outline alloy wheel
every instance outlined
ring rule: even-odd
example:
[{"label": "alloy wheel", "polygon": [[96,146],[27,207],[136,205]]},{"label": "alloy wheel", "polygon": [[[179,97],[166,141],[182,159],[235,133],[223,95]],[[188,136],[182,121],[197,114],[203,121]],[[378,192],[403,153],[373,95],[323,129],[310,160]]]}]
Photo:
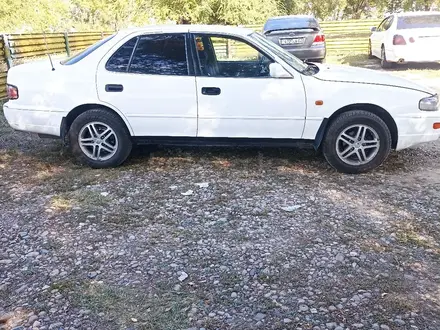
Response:
[{"label": "alloy wheel", "polygon": [[352,125],[341,132],[336,140],[336,149],[338,157],[345,163],[351,165],[363,165],[368,163],[375,158],[379,151],[380,147],[380,141],[378,133],[371,127],[366,125]]},{"label": "alloy wheel", "polygon": [[91,122],[82,127],[78,136],[78,143],[83,153],[89,158],[95,160],[104,161],[109,159],[114,156],[118,148],[118,139],[113,129],[108,125],[101,122]]}]

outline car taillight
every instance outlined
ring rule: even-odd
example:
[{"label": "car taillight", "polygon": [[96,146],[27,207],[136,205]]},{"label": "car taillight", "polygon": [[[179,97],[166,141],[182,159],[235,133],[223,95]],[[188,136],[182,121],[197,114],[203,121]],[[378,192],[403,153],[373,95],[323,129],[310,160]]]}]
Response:
[{"label": "car taillight", "polygon": [[15,86],[7,84],[7,93],[8,99],[13,100],[15,100],[19,98],[19,95],[18,88]]},{"label": "car taillight", "polygon": [[321,34],[317,35],[316,35],[314,39],[313,43],[321,43],[325,42],[325,35]]},{"label": "car taillight", "polygon": [[393,40],[393,45],[406,45],[406,42],[403,36],[399,35],[394,35]]}]

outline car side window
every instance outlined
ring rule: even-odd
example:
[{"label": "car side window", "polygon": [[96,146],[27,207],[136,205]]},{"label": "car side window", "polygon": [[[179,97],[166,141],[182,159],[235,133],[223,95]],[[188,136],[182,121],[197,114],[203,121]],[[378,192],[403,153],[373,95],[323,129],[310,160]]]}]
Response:
[{"label": "car side window", "polygon": [[108,71],[119,72],[127,72],[129,63],[138,39],[138,36],[128,41],[115,52],[106,63],[106,68]]},{"label": "car side window", "polygon": [[379,25],[377,29],[377,32],[380,32],[384,30],[383,27],[384,29],[384,24],[385,24],[388,18],[385,18]]},{"label": "car side window", "polygon": [[386,27],[385,25],[384,28],[385,31],[389,29],[391,26],[393,22],[394,17],[392,16],[388,18],[386,23]]},{"label": "car side window", "polygon": [[274,61],[260,52],[254,47],[246,42],[234,37],[222,36],[198,35],[194,37],[196,48],[196,53],[201,73],[202,76],[217,77],[255,78],[266,77],[270,77],[269,65]]},{"label": "car side window", "polygon": [[186,39],[184,34],[159,34],[157,35],[145,35],[139,37],[135,51],[134,51],[129,65],[128,72],[131,73],[157,75],[170,75],[185,76],[189,75],[189,71],[186,48]]}]

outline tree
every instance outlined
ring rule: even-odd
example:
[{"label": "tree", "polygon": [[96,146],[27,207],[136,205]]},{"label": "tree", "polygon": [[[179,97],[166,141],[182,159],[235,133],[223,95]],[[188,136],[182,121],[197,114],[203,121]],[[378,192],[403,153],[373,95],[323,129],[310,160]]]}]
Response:
[{"label": "tree", "polygon": [[155,0],[153,4],[156,10],[156,14],[162,19],[168,18],[177,21],[184,19],[189,22],[194,23],[217,24],[228,24],[233,25],[263,23],[267,17],[276,15],[280,13],[278,3],[274,0],[250,0],[246,1],[238,0]]},{"label": "tree", "polygon": [[12,32],[44,32],[63,31],[68,21],[68,5],[62,0],[17,0],[15,1],[3,1],[0,7],[0,31],[11,33]]}]

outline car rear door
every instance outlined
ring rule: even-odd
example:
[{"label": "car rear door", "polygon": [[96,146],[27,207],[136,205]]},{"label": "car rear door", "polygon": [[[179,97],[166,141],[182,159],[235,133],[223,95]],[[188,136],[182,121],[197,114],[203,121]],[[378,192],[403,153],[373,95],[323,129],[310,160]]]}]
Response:
[{"label": "car rear door", "polygon": [[182,136],[195,137],[197,130],[197,106],[195,78],[192,61],[188,61],[187,42],[187,34],[161,33],[157,34],[131,35],[120,42],[100,62],[97,73],[97,82],[98,96],[100,100],[120,110],[127,118],[136,136]]},{"label": "car rear door", "polygon": [[198,137],[234,138],[288,138],[293,139],[302,137],[305,121],[305,93],[302,81],[299,74],[295,77],[284,79],[271,78],[269,74],[269,64],[275,62],[259,51],[249,43],[239,37],[217,34],[195,33],[193,47],[196,62],[198,109]]}]

